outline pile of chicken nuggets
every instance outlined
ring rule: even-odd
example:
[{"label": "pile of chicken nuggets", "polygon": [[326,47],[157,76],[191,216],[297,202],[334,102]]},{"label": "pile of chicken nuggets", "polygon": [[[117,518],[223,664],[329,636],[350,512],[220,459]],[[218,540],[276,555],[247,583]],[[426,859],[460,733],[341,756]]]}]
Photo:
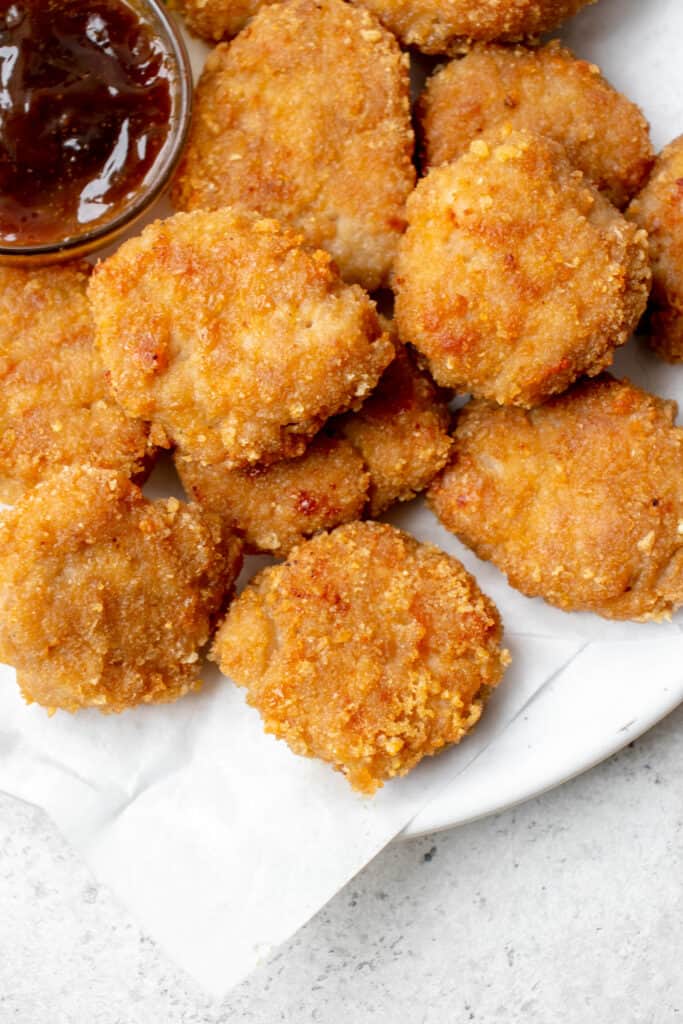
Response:
[{"label": "pile of chicken nuggets", "polygon": [[[0,270],[0,500],[15,504],[0,516],[0,659],[14,666],[23,697],[48,709],[115,711],[177,699],[199,687],[204,650],[245,693],[270,731],[299,754],[324,759],[366,795],[468,733],[509,664],[499,612],[458,560],[377,519],[393,505],[426,491],[428,505],[447,529],[505,574],[512,587],[564,609],[635,621],[668,618],[683,602],[683,437],[673,404],[604,372],[638,325],[657,356],[683,362],[683,136],[655,157],[643,114],[589,63],[542,36],[586,4],[582,0],[174,0],[190,30],[215,44],[198,85],[192,129],[170,194],[176,214],[150,225],[102,262]],[[187,497],[150,501],[140,489],[162,451],[170,452]],[[409,49],[443,57],[411,105]],[[234,596],[244,553],[276,558]]]}]

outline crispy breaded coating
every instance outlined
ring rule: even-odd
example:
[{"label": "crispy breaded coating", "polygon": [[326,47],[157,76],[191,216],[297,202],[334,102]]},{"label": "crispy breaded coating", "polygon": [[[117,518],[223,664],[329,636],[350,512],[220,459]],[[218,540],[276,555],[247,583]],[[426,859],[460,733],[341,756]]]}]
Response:
[{"label": "crispy breaded coating", "polygon": [[40,269],[0,268],[0,501],[10,503],[52,472],[65,465],[87,463],[124,470],[129,475],[140,473],[153,450],[145,423],[127,416],[114,400],[107,383],[101,359],[94,346],[94,332],[86,295],[89,266],[83,262]]},{"label": "crispy breaded coating", "polygon": [[450,417],[447,394],[436,386],[426,371],[419,370],[411,352],[399,343],[396,357],[384,373],[377,387],[358,412],[346,415],[336,427],[359,451],[370,474],[369,503],[366,513],[375,518],[396,502],[409,500],[425,489],[447,460],[452,441],[449,435]]},{"label": "crispy breaded coating", "polygon": [[169,6],[181,15],[192,32],[208,41],[216,41],[233,37],[240,32],[261,6],[274,0],[169,0]]},{"label": "crispy breaded coating", "polygon": [[659,356],[672,363],[683,362],[683,135],[667,146],[658,157],[651,178],[628,208],[627,216],[648,232],[650,260],[653,274],[651,307],[646,326],[649,344]]},{"label": "crispy breaded coating", "polygon": [[262,571],[233,604],[216,637],[211,656],[234,681],[247,688],[247,701],[261,713],[266,731],[284,739],[296,754],[321,758],[345,774],[353,788],[370,795],[388,779],[408,773],[422,758],[458,741],[478,722],[490,690],[499,683],[509,656],[501,648],[501,622],[493,603],[481,593],[474,580],[456,560],[386,524],[351,523],[298,546],[286,563]]},{"label": "crispy breaded coating", "polygon": [[517,41],[547,32],[595,0],[352,0],[372,11],[403,43],[426,53],[444,53],[453,54],[461,52],[473,41]]},{"label": "crispy breaded coating", "polygon": [[396,321],[401,338],[410,341],[426,357],[436,382],[502,403],[532,406],[563,390],[581,374],[595,375],[612,361],[614,348],[626,341],[645,308],[650,282],[645,233],[631,224],[569,164],[559,144],[532,133],[512,132],[496,146],[477,139],[458,161],[433,169],[420,183],[408,202],[409,227],[401,242],[395,269]]},{"label": "crispy breaded coating", "polygon": [[199,649],[209,638],[210,623],[223,606],[241,564],[241,545],[215,518],[205,514],[196,506],[184,506],[174,498],[152,503],[122,473],[89,467],[71,467],[58,472],[25,495],[15,507],[0,517],[0,659],[16,668],[18,683],[27,702],[72,711],[93,706],[104,712],[119,712],[137,704],[165,702],[177,699],[199,685]]},{"label": "crispy breaded coating", "polygon": [[231,467],[301,454],[308,441],[328,417],[361,403],[393,356],[393,346],[381,328],[373,304],[359,287],[342,284],[327,254],[303,247],[297,233],[247,211],[226,209],[182,214],[152,224],[95,269],[89,289],[99,345],[118,401],[133,415],[141,416],[164,428],[172,440],[190,452],[200,451],[205,464],[222,462]]},{"label": "crispy breaded coating", "polygon": [[418,370],[413,356],[399,344],[396,357],[384,373],[375,391],[358,411],[330,421],[301,456],[269,465],[230,470],[221,464],[208,466],[179,448],[173,456],[186,493],[206,508],[221,515],[244,537],[249,551],[287,555],[296,544],[320,531],[367,516],[376,517],[396,501],[408,500],[424,489],[445,464],[452,442],[448,432],[450,422],[447,395],[435,386],[426,372]]},{"label": "crispy breaded coating", "polygon": [[205,466],[178,450],[174,454],[175,464],[186,492],[202,506],[224,517],[244,538],[249,551],[285,555],[305,538],[321,530],[360,518],[367,502],[370,478],[360,455],[348,441],[319,434],[302,456],[263,467],[258,466],[231,470],[221,465]]},{"label": "crispy breaded coating", "polygon": [[555,40],[542,48],[478,44],[463,58],[449,63],[430,78],[417,106],[422,133],[423,167],[434,166],[456,159],[466,152],[471,141],[506,126],[534,131],[562,144],[570,161],[619,208],[623,208],[645,182],[654,156],[650,141],[648,124],[638,107],[617,91],[602,76],[597,66],[576,57]]},{"label": "crispy breaded coating", "polygon": [[316,247],[331,252],[344,278],[373,290],[386,281],[405,222],[405,201],[415,182],[407,55],[402,54],[394,38],[367,12],[337,0],[292,0],[265,7],[233,43],[218,46],[210,56],[196,91],[196,103],[189,145],[175,182],[171,199],[179,210],[241,205],[294,226]]},{"label": "crispy breaded coating", "polygon": [[590,610],[607,618],[641,620],[666,618],[683,603],[683,430],[673,425],[677,406],[606,374],[595,381],[578,383],[567,393],[530,412],[472,400],[459,415],[452,461],[430,490],[429,501],[442,523],[480,556],[493,562],[506,574],[511,585],[531,597],[539,596],[565,610]]}]

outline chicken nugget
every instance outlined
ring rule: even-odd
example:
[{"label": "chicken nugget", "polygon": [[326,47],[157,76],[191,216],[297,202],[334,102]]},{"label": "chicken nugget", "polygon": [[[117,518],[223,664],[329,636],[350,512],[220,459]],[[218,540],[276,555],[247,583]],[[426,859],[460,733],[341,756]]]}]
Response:
[{"label": "chicken nugget", "polygon": [[436,387],[426,373],[418,369],[413,356],[402,346],[398,346],[396,357],[381,378],[377,388],[358,412],[331,420],[301,456],[271,465],[228,470],[224,465],[203,466],[201,459],[178,449],[173,456],[186,493],[209,510],[222,515],[244,537],[249,551],[286,555],[296,544],[320,531],[367,516],[378,516],[396,501],[408,500],[425,489],[446,461],[452,442],[448,432],[450,417],[446,394]]},{"label": "chicken nugget", "polygon": [[196,35],[208,41],[217,41],[230,38],[238,34],[260,7],[275,0],[169,0],[169,6],[182,16],[190,30]]},{"label": "chicken nugget", "polygon": [[241,564],[241,545],[214,517],[206,515],[196,506],[185,506],[173,498],[152,503],[120,472],[90,467],[67,467],[40,484],[0,517],[0,659],[16,668],[18,683],[27,702],[72,711],[91,706],[105,712],[119,712],[137,704],[174,701],[199,685],[199,649],[209,638],[210,623],[223,606]]},{"label": "chicken nugget", "polygon": [[345,285],[339,278],[328,254],[303,247],[299,234],[248,211],[227,209],[179,214],[151,225],[96,268],[89,287],[98,341],[117,398],[131,415],[141,416],[161,426],[173,441],[191,452],[201,450],[205,464],[222,462],[232,467],[298,455],[326,419],[359,403],[370,392],[393,355],[393,346],[381,327],[373,304],[359,286]]},{"label": "chicken nugget", "polygon": [[439,53],[454,54],[464,51],[472,41],[516,41],[548,32],[595,0],[352,0],[372,11],[388,29],[394,33],[403,44],[416,48],[425,53]]},{"label": "chicken nugget", "polygon": [[89,266],[83,262],[32,270],[0,267],[0,501],[11,503],[54,470],[66,465],[86,463],[124,470],[128,476],[141,472],[153,452],[146,424],[127,416],[114,400],[107,383],[101,359],[94,346],[94,332],[86,295]]},{"label": "chicken nugget", "polygon": [[509,657],[501,648],[501,623],[494,604],[481,593],[474,580],[455,559],[384,523],[351,523],[299,545],[286,563],[262,571],[232,606],[215,639],[211,656],[236,683],[247,688],[247,701],[261,713],[266,731],[284,739],[296,754],[321,758],[346,775],[353,788],[369,795],[390,778],[408,773],[420,760],[461,739],[479,720],[489,692],[500,680]]},{"label": "chicken nugget", "polygon": [[433,169],[419,184],[408,203],[409,226],[400,244],[395,270],[396,320],[400,336],[413,344],[425,356],[436,382],[502,403],[532,406],[563,390],[581,374],[594,375],[612,362],[614,348],[626,341],[645,308],[650,282],[646,233],[630,223],[568,163],[561,145],[530,132],[512,132],[497,146],[477,139],[459,160]]},{"label": "chicken nugget", "polygon": [[683,362],[683,135],[667,146],[658,157],[651,178],[628,208],[627,216],[648,232],[650,260],[653,274],[651,310],[645,325],[650,346],[662,358],[673,363]]},{"label": "chicken nugget", "polygon": [[358,412],[346,415],[336,424],[336,429],[349,439],[361,454],[370,475],[368,514],[372,517],[378,516],[396,502],[409,500],[425,489],[447,460],[452,443],[449,435],[450,417],[447,393],[436,386],[427,372],[419,369],[414,356],[405,346],[398,344],[396,357],[384,373],[377,387]]},{"label": "chicken nugget", "polygon": [[478,400],[468,403],[458,418],[452,462],[430,488],[429,501],[443,524],[483,558],[491,561],[506,574],[511,585],[530,597],[539,596],[565,610],[589,610],[611,619],[649,620],[666,618],[683,603],[683,431],[674,425],[676,406],[630,384],[605,375],[592,382],[580,382],[565,394],[532,411],[497,406]]},{"label": "chicken nugget", "polygon": [[360,518],[367,503],[370,478],[360,454],[348,441],[319,434],[302,456],[266,466],[257,466],[240,469],[226,469],[222,464],[207,466],[178,449],[174,454],[175,464],[186,492],[204,507],[224,517],[244,538],[249,551],[285,555],[305,538],[321,530]]},{"label": "chicken nugget", "polygon": [[405,222],[405,200],[416,182],[412,156],[415,141],[410,118],[408,60],[390,34],[369,13],[338,0],[293,0],[264,8],[245,31],[229,45],[220,45],[210,56],[197,89],[195,111],[189,145],[174,185],[172,200],[179,210],[241,205],[294,226],[314,246],[331,252],[344,278],[373,290],[386,281]]},{"label": "chicken nugget", "polygon": [[618,207],[623,208],[645,182],[653,160],[648,124],[638,107],[607,83],[596,65],[577,58],[556,41],[538,49],[478,43],[463,59],[452,61],[430,78],[418,104],[422,136],[423,167],[447,163],[461,156],[474,139],[505,126],[535,131],[563,144],[570,162]]}]

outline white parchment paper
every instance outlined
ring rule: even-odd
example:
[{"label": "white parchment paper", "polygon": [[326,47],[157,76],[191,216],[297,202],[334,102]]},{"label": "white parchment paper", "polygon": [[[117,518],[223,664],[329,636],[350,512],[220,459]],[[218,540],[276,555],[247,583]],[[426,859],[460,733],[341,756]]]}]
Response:
[{"label": "white parchment paper", "polygon": [[[616,672],[615,651],[627,660],[629,648],[638,643],[638,665],[646,663],[653,678],[673,675],[672,664],[683,664],[683,637],[677,623],[646,626],[608,623],[589,615],[568,615],[512,592],[498,572],[467,554],[465,560],[503,612],[514,662],[480,726],[460,746],[422,765],[407,778],[390,784],[371,801],[352,794],[345,781],[322,764],[293,756],[285,745],[262,733],[259,716],[245,704],[242,692],[210,669],[202,692],[169,706],[137,709],[120,716],[104,717],[93,711],[48,718],[43,709],[23,706],[10,669],[0,668],[0,788],[45,809],[91,867],[98,879],[112,888],[150,934],[213,995],[220,996],[249,972],[272,948],[292,934],[444,788],[518,719],[540,691],[559,690],[576,666],[584,666],[593,687]],[[682,0],[602,0],[574,21],[564,35],[580,54],[600,63],[608,76],[641,104],[652,123],[654,141],[658,147],[683,130],[683,62],[678,46],[683,30]],[[617,369],[660,394],[683,400],[683,368],[663,367],[633,342],[619,357]],[[462,557],[463,550],[418,502],[395,513],[394,522]],[[562,697],[578,730],[586,700],[585,685],[574,703],[566,686]]]},{"label": "white parchment paper", "polygon": [[388,842],[445,783],[481,752],[561,663],[571,659],[575,641],[532,643],[492,702],[481,728],[454,750],[425,764],[405,779],[388,785],[371,801],[352,793],[344,779],[319,762],[295,757],[283,743],[263,734],[258,714],[246,706],[242,692],[210,669],[204,690],[173,705],[138,709],[113,718],[88,711],[75,716],[59,713],[50,720],[43,709],[23,706],[9,669],[0,669],[0,776],[2,789],[45,808],[74,846],[80,850],[98,878],[111,887],[175,960],[217,997],[242,978],[268,951],[295,931]]}]

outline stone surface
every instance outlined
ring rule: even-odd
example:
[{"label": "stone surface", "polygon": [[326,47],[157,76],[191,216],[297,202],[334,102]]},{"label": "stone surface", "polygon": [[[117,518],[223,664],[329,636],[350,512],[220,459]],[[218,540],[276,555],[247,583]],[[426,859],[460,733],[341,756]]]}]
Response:
[{"label": "stone surface", "polygon": [[683,706],[650,733],[594,771],[517,809],[429,838],[393,844],[305,928],[221,1004],[212,1003],[176,968],[90,875],[41,812],[0,796],[0,1023],[7,1024],[207,1024],[293,1022],[419,1024],[590,1024],[672,1024],[683,1019],[681,918],[683,914]]}]

